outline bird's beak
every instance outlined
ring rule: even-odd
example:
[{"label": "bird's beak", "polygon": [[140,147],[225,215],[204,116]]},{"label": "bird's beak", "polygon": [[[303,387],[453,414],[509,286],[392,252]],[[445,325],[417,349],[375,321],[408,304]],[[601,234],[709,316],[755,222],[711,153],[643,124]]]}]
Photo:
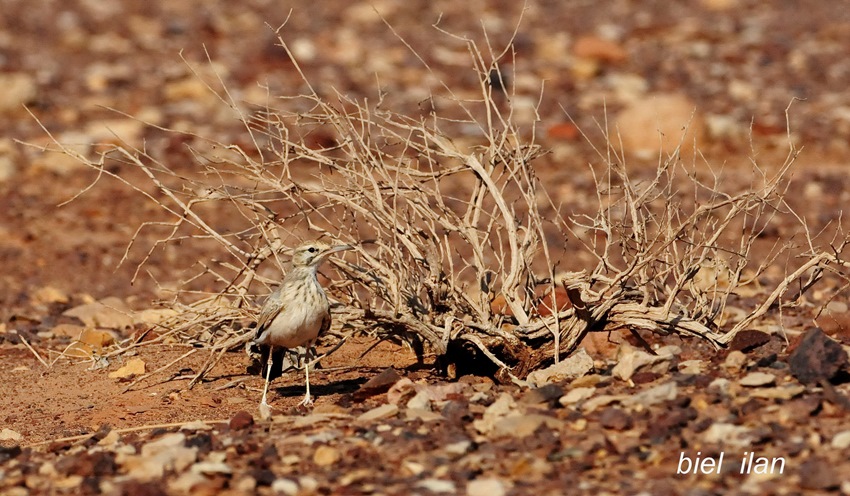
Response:
[{"label": "bird's beak", "polygon": [[353,249],[355,247],[352,245],[339,245],[328,248],[328,249],[325,253],[326,256],[337,252]]}]

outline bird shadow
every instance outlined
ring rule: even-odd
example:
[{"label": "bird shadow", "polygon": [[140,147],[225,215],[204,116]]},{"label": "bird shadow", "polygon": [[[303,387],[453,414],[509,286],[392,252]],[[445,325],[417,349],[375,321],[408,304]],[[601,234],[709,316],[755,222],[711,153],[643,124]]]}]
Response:
[{"label": "bird shadow", "polygon": [[[311,393],[315,396],[320,396],[336,394],[349,394],[358,390],[362,384],[369,379],[365,377],[349,379],[323,384],[316,384],[311,381]],[[277,394],[281,397],[290,397],[303,396],[305,393],[305,383],[295,385],[278,387],[270,387]]]}]

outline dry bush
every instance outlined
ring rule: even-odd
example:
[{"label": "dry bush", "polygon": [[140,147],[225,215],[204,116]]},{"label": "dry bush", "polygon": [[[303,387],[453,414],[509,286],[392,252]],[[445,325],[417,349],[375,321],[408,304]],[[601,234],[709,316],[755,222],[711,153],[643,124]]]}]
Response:
[{"label": "dry bush", "polygon": [[[257,311],[258,295],[267,293],[274,280],[262,277],[259,269],[267,259],[286,261],[285,250],[303,238],[323,236],[357,245],[355,254],[332,260],[336,274],[330,277],[337,337],[359,332],[409,344],[419,353],[432,352],[450,374],[473,356],[486,357],[504,379],[521,378],[534,369],[568,355],[587,332],[617,328],[698,336],[721,347],[763,314],[795,300],[831,265],[842,266],[841,253],[847,241],[839,238],[834,251],[817,252],[803,223],[784,202],[787,173],[797,153],[792,149],[785,164],[772,176],[755,167],[757,181],[745,193],[725,193],[717,177],[700,180],[697,165],[685,165],[678,154],[660,158],[654,176],[642,181],[629,177],[614,136],[608,136],[595,171],[598,205],[595,214],[569,216],[541,185],[534,168],[542,151],[534,140],[534,129],[520,129],[512,118],[512,94],[502,94],[499,62],[507,53],[481,52],[475,44],[467,41],[472,64],[480,80],[480,99],[462,101],[446,86],[427,103],[427,113],[413,118],[384,109],[381,101],[353,100],[338,92],[322,97],[304,76],[307,94],[274,99],[274,104],[247,109],[222,88],[218,96],[240,116],[250,147],[209,142],[191,149],[196,160],[193,174],[175,172],[165,161],[142,149],[116,147],[95,160],[78,157],[105,175],[109,161],[119,161],[140,169],[161,194],[147,194],[172,216],[172,222],[143,225],[140,229],[168,229],[148,253],[163,244],[217,243],[222,256],[201,262],[201,271],[185,287],[202,280],[217,288],[211,295],[181,291],[172,303],[180,314],[161,324],[170,335],[211,346],[210,367],[221,354],[244,344],[252,334],[243,327]],[[763,275],[770,266],[787,260],[789,253],[798,258],[786,277],[735,325],[724,324],[726,301]],[[801,248],[791,242],[777,245],[770,256],[757,261],[749,254],[754,243],[777,215],[794,219],[801,227]],[[591,253],[597,264],[579,272],[558,272],[566,249]],[[451,139],[458,129],[475,130],[475,138]],[[145,186],[117,177],[142,192]],[[226,218],[227,228],[216,227]]]}]

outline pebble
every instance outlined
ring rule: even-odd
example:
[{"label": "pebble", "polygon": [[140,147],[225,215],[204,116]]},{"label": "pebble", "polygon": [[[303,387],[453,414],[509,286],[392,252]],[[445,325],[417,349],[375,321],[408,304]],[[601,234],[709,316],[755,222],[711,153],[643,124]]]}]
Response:
[{"label": "pebble", "polygon": [[0,113],[11,113],[19,111],[23,111],[23,105],[34,100],[37,93],[37,87],[33,76],[22,72],[11,72],[9,73],[0,73],[0,87],[4,89],[0,94]]},{"label": "pebble", "polygon": [[289,496],[294,496],[298,494],[300,489],[298,483],[289,479],[281,478],[276,480],[271,484],[271,489],[273,493],[278,493],[283,494]]},{"label": "pebble", "polygon": [[398,414],[399,410],[398,406],[394,404],[385,404],[372,409],[360,415],[356,420],[363,421],[371,421],[384,419],[392,417]]},{"label": "pebble", "polygon": [[596,388],[590,387],[578,387],[572,389],[566,394],[559,399],[559,403],[563,406],[571,405],[592,397],[596,390]]},{"label": "pebble", "polygon": [[730,351],[724,362],[724,367],[730,369],[735,370],[739,370],[747,363],[747,359],[746,355],[742,352],[738,350]]},{"label": "pebble", "polygon": [[472,480],[467,484],[467,496],[504,496],[507,492],[507,485],[500,479],[492,477],[479,477]]},{"label": "pebble", "polygon": [[740,379],[739,383],[743,386],[752,387],[760,387],[775,384],[776,378],[777,377],[772,374],[761,372],[752,372]]},{"label": "pebble", "polygon": [[146,365],[144,361],[138,358],[131,358],[120,368],[108,374],[109,379],[110,378],[124,379],[144,374],[146,369]]},{"label": "pebble", "polygon": [[341,458],[341,452],[336,448],[326,445],[322,445],[317,448],[313,456],[313,461],[317,466],[324,467],[332,465],[338,462]]},{"label": "pebble", "polygon": [[544,369],[535,371],[528,374],[527,381],[537,388],[547,384],[562,381],[575,379],[584,375],[593,370],[593,360],[583,348],[581,348],[565,359]]},{"label": "pebble", "polygon": [[668,353],[663,353],[659,349],[656,355],[652,355],[644,351],[635,349],[628,345],[623,345],[619,354],[618,362],[612,370],[612,376],[625,380],[629,380],[638,370],[649,370],[660,373],[666,372],[669,367],[669,362],[673,355]]},{"label": "pebble", "polygon": [[63,315],[76,318],[83,322],[86,326],[121,330],[134,324],[130,309],[124,301],[116,297],[108,297],[101,300],[91,303],[78,306],[64,312]]},{"label": "pebble", "polygon": [[254,424],[254,419],[252,415],[246,411],[243,410],[238,412],[230,419],[229,424],[229,429],[236,431],[246,429]]},{"label": "pebble", "polygon": [[625,49],[616,42],[591,35],[579,37],[575,43],[572,50],[574,55],[581,58],[606,63],[619,63],[625,60],[628,55]]},{"label": "pebble", "polygon": [[457,493],[454,481],[432,478],[420,480],[415,486],[436,493],[446,493],[453,494]]},{"label": "pebble", "polygon": [[850,430],[846,430],[838,433],[833,436],[830,444],[832,448],[842,450],[850,447]]},{"label": "pebble", "polygon": [[701,114],[697,111],[695,103],[682,94],[651,94],[630,103],[616,118],[615,127],[618,131],[620,140],[625,151],[639,158],[649,160],[656,158],[660,151],[664,154],[672,154],[680,144],[684,151],[693,150],[695,140],[698,147],[703,139],[705,125]]}]

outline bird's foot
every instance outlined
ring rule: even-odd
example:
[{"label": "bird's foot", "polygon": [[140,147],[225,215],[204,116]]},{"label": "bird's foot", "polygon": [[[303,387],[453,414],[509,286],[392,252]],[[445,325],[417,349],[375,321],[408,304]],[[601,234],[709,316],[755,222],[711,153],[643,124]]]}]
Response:
[{"label": "bird's foot", "polygon": [[314,405],[314,403],[312,398],[309,394],[304,397],[304,398],[298,405],[298,407],[302,407],[306,409],[311,409]]},{"label": "bird's foot", "polygon": [[263,399],[259,406],[259,411],[261,419],[266,420],[270,419],[272,415],[271,414],[271,406]]}]

